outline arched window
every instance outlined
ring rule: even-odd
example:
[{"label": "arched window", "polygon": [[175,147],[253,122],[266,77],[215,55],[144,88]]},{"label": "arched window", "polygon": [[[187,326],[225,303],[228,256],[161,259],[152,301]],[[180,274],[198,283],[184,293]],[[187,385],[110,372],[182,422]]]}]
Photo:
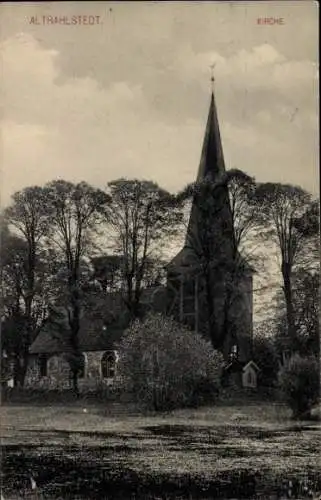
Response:
[{"label": "arched window", "polygon": [[115,376],[116,358],[114,352],[105,352],[102,357],[101,363],[101,367],[102,377],[105,378],[112,378]]},{"label": "arched window", "polygon": [[230,359],[232,360],[237,359],[238,355],[238,346],[235,344],[231,346],[230,353]]},{"label": "arched window", "polygon": [[86,354],[84,353],[83,353],[80,355],[79,364],[78,378],[85,378],[86,376],[87,358]]},{"label": "arched window", "polygon": [[39,367],[39,371],[40,377],[46,377],[47,375],[47,356],[45,355],[40,355],[38,361]]}]

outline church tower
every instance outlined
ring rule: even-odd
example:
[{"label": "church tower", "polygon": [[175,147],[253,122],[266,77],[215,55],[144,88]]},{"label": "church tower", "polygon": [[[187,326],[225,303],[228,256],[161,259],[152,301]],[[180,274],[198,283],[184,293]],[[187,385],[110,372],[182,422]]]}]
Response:
[{"label": "church tower", "polygon": [[226,172],[218,119],[214,91],[212,91],[205,133],[196,183],[200,188],[194,192],[184,246],[167,266],[168,313],[177,319],[211,340],[214,347],[222,351],[226,360],[236,355],[241,362],[247,362],[251,357],[252,329],[252,271],[242,260],[235,247],[233,223],[227,185],[224,181]]}]

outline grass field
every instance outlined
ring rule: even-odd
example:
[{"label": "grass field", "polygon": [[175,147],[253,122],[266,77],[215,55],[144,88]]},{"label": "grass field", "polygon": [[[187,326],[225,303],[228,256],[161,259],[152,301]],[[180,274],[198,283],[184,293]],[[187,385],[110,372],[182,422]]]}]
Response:
[{"label": "grass field", "polygon": [[[5,498],[72,499],[96,499],[217,498],[256,498],[267,499],[290,498],[289,487],[292,483],[291,498],[318,498],[321,490],[320,454],[321,442],[320,427],[315,423],[294,424],[290,419],[288,410],[279,404],[242,401],[238,404],[222,403],[210,408],[177,411],[167,414],[146,416],[117,404],[86,404],[78,402],[71,405],[8,405],[1,408],[2,450],[2,481]],[[35,481],[38,487],[31,491],[30,475]]]}]

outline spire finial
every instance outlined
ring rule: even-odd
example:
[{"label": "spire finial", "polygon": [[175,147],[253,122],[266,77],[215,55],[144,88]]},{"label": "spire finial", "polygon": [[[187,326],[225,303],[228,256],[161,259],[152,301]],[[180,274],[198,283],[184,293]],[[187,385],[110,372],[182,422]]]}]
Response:
[{"label": "spire finial", "polygon": [[212,93],[214,90],[214,84],[215,80],[214,75],[214,69],[216,65],[216,63],[214,63],[210,65],[211,73],[211,83]]}]

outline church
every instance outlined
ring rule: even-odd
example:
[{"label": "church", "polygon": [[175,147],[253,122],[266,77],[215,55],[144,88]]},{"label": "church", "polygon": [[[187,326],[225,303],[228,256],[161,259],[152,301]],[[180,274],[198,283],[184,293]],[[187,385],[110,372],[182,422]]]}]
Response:
[{"label": "church", "polygon": [[[143,304],[144,310],[155,311],[169,315],[194,330],[196,335],[202,335],[209,339],[214,347],[222,352],[228,369],[238,374],[239,380],[243,380],[249,369],[252,381],[256,376],[257,368],[251,361],[252,349],[252,288],[253,270],[242,258],[234,244],[234,230],[227,183],[221,182],[226,172],[214,92],[212,91],[196,184],[203,187],[193,193],[188,226],[183,247],[178,253],[166,266],[167,278],[166,285],[152,290],[145,290]],[[116,372],[117,353],[114,347],[128,325],[106,325],[92,321],[87,317],[81,327],[79,340],[84,359],[84,365],[79,382],[85,387],[90,380],[93,387],[98,381],[110,382]],[[44,387],[57,387],[63,377],[63,387],[68,387],[68,367],[64,358],[64,348],[45,326],[40,331],[30,349],[31,360],[27,378],[27,385],[40,385]]]}]

